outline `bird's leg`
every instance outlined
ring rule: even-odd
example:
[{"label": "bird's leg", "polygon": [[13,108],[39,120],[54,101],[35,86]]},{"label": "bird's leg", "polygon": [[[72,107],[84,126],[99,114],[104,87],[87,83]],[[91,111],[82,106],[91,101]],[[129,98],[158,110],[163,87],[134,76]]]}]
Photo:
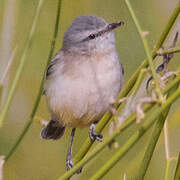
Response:
[{"label": "bird's leg", "polygon": [[72,152],[72,148],[73,140],[75,133],[76,128],[73,128],[71,133],[71,137],[70,148],[69,146],[68,152],[66,158],[66,169],[69,170],[73,167]]},{"label": "bird's leg", "polygon": [[96,140],[101,142],[103,138],[103,136],[99,133],[95,133],[95,129],[98,122],[97,120],[96,122],[95,122],[90,126],[89,131],[89,136],[92,141],[95,141]]}]

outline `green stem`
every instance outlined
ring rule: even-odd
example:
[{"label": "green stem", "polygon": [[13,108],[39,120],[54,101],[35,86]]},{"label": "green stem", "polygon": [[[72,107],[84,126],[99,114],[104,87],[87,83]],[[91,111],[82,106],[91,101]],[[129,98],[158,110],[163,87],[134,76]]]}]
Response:
[{"label": "green stem", "polygon": [[5,117],[8,110],[14,94],[19,80],[25,63],[27,53],[31,45],[32,40],[34,35],[35,30],[38,20],[42,7],[44,0],[40,0],[38,4],[37,9],[36,9],[34,18],[33,23],[31,28],[30,33],[26,42],[24,50],[22,56],[21,56],[19,65],[14,79],[11,87],[9,91],[9,93],[7,99],[0,115],[0,128],[2,125],[2,123]]},{"label": "green stem", "polygon": [[[160,36],[160,37],[156,45],[155,44],[155,48],[152,52],[152,56],[154,60],[157,55],[156,52],[158,51],[163,44],[167,37],[172,27],[178,16],[180,9],[180,4],[179,2],[177,6],[174,10],[164,30]],[[118,99],[115,105],[117,106],[115,107],[119,107],[119,105],[118,100],[124,97],[129,93],[133,86],[142,68],[146,68],[148,65],[148,61],[146,60],[142,62],[142,63],[134,73],[124,86],[120,93],[118,97]],[[87,138],[83,144],[80,149],[77,153],[74,158],[74,162],[75,164],[81,160],[84,157],[91,147],[93,143]],[[109,121],[112,115],[110,112],[106,112],[105,114],[98,124],[96,128],[96,132],[101,132],[106,125]]]},{"label": "green stem", "polygon": [[58,0],[57,13],[56,17],[56,21],[54,29],[54,33],[53,38],[51,42],[51,47],[47,62],[46,69],[45,68],[44,73],[39,90],[36,100],[31,113],[29,121],[27,123],[24,128],[22,132],[13,146],[8,154],[5,158],[5,162],[9,161],[8,160],[12,155],[15,151],[18,146],[21,142],[25,135],[29,129],[32,123],[36,112],[39,105],[43,90],[44,79],[45,77],[46,70],[49,64],[52,57],[55,46],[56,41],[58,33],[59,26],[59,22],[61,9],[61,0]]},{"label": "green stem", "polygon": [[168,180],[169,171],[171,159],[170,157],[169,146],[168,134],[168,130],[167,125],[168,122],[167,119],[164,125],[164,144],[166,160],[165,176],[165,178],[163,179]]},{"label": "green stem", "polygon": [[3,73],[3,74],[0,79],[0,104],[1,106],[1,101],[3,90],[4,82],[7,75],[11,66],[14,59],[14,58],[16,51],[17,48],[15,48],[12,53],[10,59],[9,58],[8,63]]},{"label": "green stem", "polygon": [[164,49],[159,49],[161,50],[157,51],[157,55],[161,55],[165,54],[176,53],[180,52],[180,46],[177,46],[177,47],[166,49],[162,50]]},{"label": "green stem", "polygon": [[160,100],[161,103],[163,100],[163,98],[159,83],[157,76],[156,71],[153,64],[153,59],[151,55],[149,47],[146,39],[146,35],[143,35],[143,32],[137,19],[130,3],[129,0],[125,0],[127,6],[133,19],[137,29],[141,38],[142,42],[144,46],[144,49],[146,53],[148,62],[151,70],[152,71],[152,75],[156,85],[156,90],[158,94],[158,96]]},{"label": "green stem", "polygon": [[[166,119],[170,109],[170,104],[160,116],[154,128],[154,132],[153,130],[151,138],[147,147],[143,158],[137,175],[135,179],[139,180],[143,180],[148,168],[152,157],[155,149],[155,147],[159,138],[164,125]],[[168,97],[169,96],[177,89],[178,85],[178,84],[168,93]]]},{"label": "green stem", "polygon": [[179,14],[180,10],[180,2],[179,0],[175,9],[174,9],[170,18],[167,25],[166,26],[160,37],[160,38],[155,47],[152,54],[153,54],[153,59],[157,54],[155,53],[159,50],[166,39],[169,33],[177,18]]},{"label": "green stem", "polygon": [[168,180],[169,170],[170,165],[170,161],[168,160],[166,160],[166,165],[165,174],[165,178],[163,179]]},{"label": "green stem", "polygon": [[152,133],[152,135],[148,145],[142,161],[140,167],[139,171],[138,169],[138,174],[135,179],[138,180],[143,180],[149,165],[153,154],[155,149],[155,147],[159,138],[161,131],[162,131],[165,120],[170,108],[169,106],[167,110],[166,109],[165,115],[160,115],[160,116],[157,122],[156,123],[154,130]]},{"label": "green stem", "polygon": [[132,95],[135,96],[138,91],[141,84],[145,76],[143,75],[147,72],[146,69],[141,69],[141,70],[135,84],[133,90]]},{"label": "green stem", "polygon": [[91,177],[91,180],[96,180],[101,178],[117,163],[128,151],[142,136],[152,125],[160,114],[165,111],[167,107],[171,105],[180,95],[180,86],[167,100],[164,104],[160,106],[156,105],[155,106],[153,109],[153,113],[152,113],[147,117],[146,118],[144,123],[139,129],[139,130],[132,135],[125,144],[125,145],[121,147],[117,153],[98,171]]},{"label": "green stem", "polygon": [[176,166],[176,170],[175,173],[174,180],[179,180],[180,178],[180,154],[179,152],[178,161]]}]

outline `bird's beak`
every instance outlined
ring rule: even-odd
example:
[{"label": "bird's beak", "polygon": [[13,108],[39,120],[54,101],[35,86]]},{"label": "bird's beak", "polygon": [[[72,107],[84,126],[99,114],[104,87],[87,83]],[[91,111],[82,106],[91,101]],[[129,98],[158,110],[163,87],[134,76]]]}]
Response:
[{"label": "bird's beak", "polygon": [[118,27],[120,27],[120,26],[125,24],[123,23],[125,22],[121,21],[118,23],[112,23],[107,26],[107,31],[111,31]]},{"label": "bird's beak", "polygon": [[[100,36],[106,33],[110,32],[116,28],[122,25],[124,25],[124,23],[125,22],[121,21],[118,23],[113,23],[109,24],[102,30],[92,35],[95,37],[93,39],[96,37]],[[89,36],[83,40],[82,41],[82,42],[88,40],[89,38]]]}]

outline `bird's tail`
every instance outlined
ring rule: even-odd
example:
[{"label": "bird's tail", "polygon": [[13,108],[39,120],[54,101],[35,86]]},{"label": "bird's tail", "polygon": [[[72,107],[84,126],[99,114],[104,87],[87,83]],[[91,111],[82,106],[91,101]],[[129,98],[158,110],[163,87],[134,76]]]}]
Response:
[{"label": "bird's tail", "polygon": [[47,140],[51,139],[56,140],[62,137],[64,133],[65,129],[65,127],[57,121],[53,120],[50,120],[46,127],[43,128],[41,132],[41,136],[42,138]]}]

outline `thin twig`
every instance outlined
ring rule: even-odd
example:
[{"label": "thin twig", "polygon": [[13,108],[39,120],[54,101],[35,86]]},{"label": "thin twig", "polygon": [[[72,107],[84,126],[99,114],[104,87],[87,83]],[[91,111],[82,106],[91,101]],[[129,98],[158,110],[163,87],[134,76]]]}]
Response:
[{"label": "thin twig", "polygon": [[120,127],[127,118],[131,113],[131,112],[135,111],[136,104],[135,106],[134,102],[139,93],[137,94],[139,88],[142,83],[143,80],[145,76],[144,75],[147,71],[147,69],[142,69],[140,72],[138,77],[135,83],[132,91],[131,94],[130,93],[127,97],[127,102],[125,107],[123,113],[120,114],[119,112],[117,113],[121,115],[119,115],[118,120],[118,126]]},{"label": "thin twig", "polygon": [[169,150],[169,144],[168,135],[168,131],[167,127],[168,121],[166,121],[164,127],[164,141],[165,147],[166,161],[166,165],[165,176],[165,180],[168,180],[168,176],[169,164],[170,157]]},{"label": "thin twig", "polygon": [[[136,178],[135,179],[139,180],[143,180],[144,178],[150,163],[152,157],[158,140],[160,136],[162,130],[171,105],[169,105],[161,115],[160,113],[160,115],[152,133],[152,134],[151,138],[147,147],[139,169],[137,172]],[[168,55],[170,56],[164,56],[164,62],[168,62],[172,59],[174,54],[172,53]],[[168,92],[168,96],[172,95],[177,88],[178,87],[178,83],[175,87]],[[175,46],[178,37],[178,33],[177,32],[172,46]],[[168,171],[169,168],[165,169],[167,170],[166,172],[168,172]],[[167,165],[169,165],[169,161],[166,162],[168,162]]]},{"label": "thin twig", "polygon": [[[46,70],[49,64],[52,57],[54,51],[55,45],[57,38],[59,26],[59,22],[61,9],[61,0],[58,0],[57,12],[56,17],[56,21],[54,29],[54,33],[53,38],[51,42],[51,47],[48,59],[47,58],[47,62],[46,69],[44,71],[44,75],[41,81],[41,83],[37,97],[31,113],[29,121],[27,123],[24,128],[22,132],[13,146],[8,154],[5,158],[5,162],[9,161],[8,160],[12,155],[15,151],[18,146],[21,142],[31,125],[36,112],[39,105],[43,90],[44,78],[45,78]],[[44,0],[40,0],[42,1]]]},{"label": "thin twig", "polygon": [[4,82],[7,75],[11,66],[14,59],[14,58],[16,51],[17,48],[15,48],[12,53],[10,59],[9,58],[8,63],[6,68],[1,78],[0,79],[0,101],[1,103],[2,91],[3,93]]},{"label": "thin twig", "polygon": [[170,157],[169,145],[168,134],[168,126],[167,128],[168,124],[168,122],[166,119],[164,127],[164,141],[165,147],[166,161],[165,176],[165,178],[163,179],[168,180],[169,172],[169,170],[170,164],[172,160],[176,160],[177,162],[177,158],[175,157]]},{"label": "thin twig", "polygon": [[126,173],[124,173],[124,175],[123,180],[126,180]]},{"label": "thin twig", "polygon": [[177,53],[180,52],[180,46],[175,46],[177,47],[166,49],[161,49],[157,51],[157,55],[160,56],[164,55],[165,54]]},{"label": "thin twig", "polygon": [[4,156],[0,156],[0,180],[3,180],[3,174],[4,160]]},{"label": "thin twig", "polygon": [[12,53],[10,59],[9,57],[8,63],[4,72],[1,78],[0,79],[0,84],[3,85],[6,77],[8,73],[14,59],[14,58],[16,51],[17,48],[15,48]]},{"label": "thin twig", "polygon": [[177,162],[176,169],[174,177],[174,180],[179,180],[180,178],[180,153],[179,151],[178,161]]},{"label": "thin twig", "polygon": [[[164,123],[169,112],[171,104],[170,105],[165,108],[165,109],[160,115],[152,133],[152,135],[150,139],[149,143],[147,147],[139,169],[135,179],[138,180],[143,180],[148,168],[156,146],[157,142],[159,138],[164,125]],[[178,83],[168,94],[168,96],[172,95],[177,88],[178,87]]]},{"label": "thin twig", "polygon": [[147,42],[146,37],[143,33],[143,32],[137,19],[130,3],[129,0],[125,0],[127,6],[133,19],[140,36],[144,46],[144,49],[146,53],[148,61],[152,74],[154,80],[156,85],[156,89],[160,102],[163,102],[163,98],[164,99],[162,95],[161,88],[160,90],[160,86],[157,76],[156,71],[153,64],[153,59],[151,55],[149,47]]}]

